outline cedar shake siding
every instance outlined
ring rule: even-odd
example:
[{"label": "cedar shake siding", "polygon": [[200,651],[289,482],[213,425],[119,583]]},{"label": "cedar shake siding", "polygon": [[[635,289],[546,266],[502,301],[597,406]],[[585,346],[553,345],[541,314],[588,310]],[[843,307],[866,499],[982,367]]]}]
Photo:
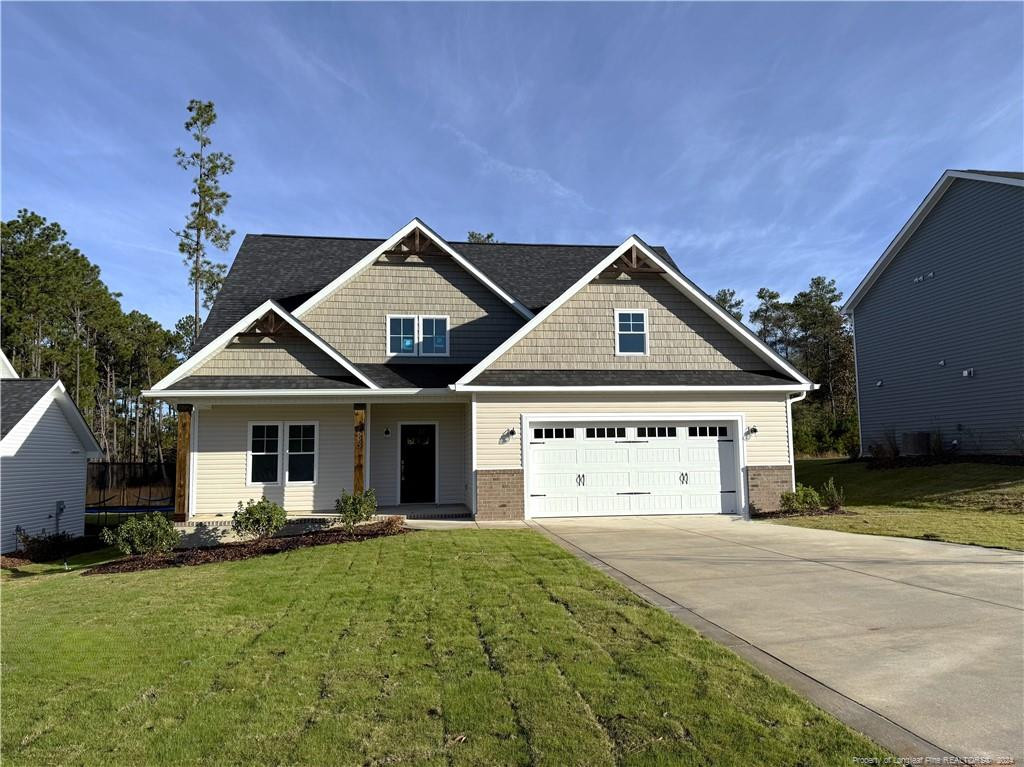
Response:
[{"label": "cedar shake siding", "polygon": [[306,339],[297,334],[270,338],[246,338],[234,339],[222,350],[200,365],[192,372],[192,376],[312,376],[332,377],[341,376],[352,377],[349,372]]},{"label": "cedar shake siding", "polygon": [[[659,275],[635,274],[615,278],[599,277],[579,291],[490,366],[491,370],[514,369],[550,370],[592,369],[609,370],[764,370],[768,365],[722,325]],[[648,354],[644,356],[616,356],[615,309],[646,309],[648,319]]]},{"label": "cedar shake siding", "polygon": [[[446,255],[388,257],[366,268],[299,318],[316,333],[354,363],[373,363],[396,362],[472,364],[478,362],[517,330],[524,322],[523,318],[505,302]],[[450,355],[446,357],[395,357],[387,354],[386,316],[390,315],[448,315]]]},{"label": "cedar shake siding", "polygon": [[[958,439],[961,453],[1020,453],[1024,448],[1024,195],[1024,187],[957,178],[851,312],[855,331],[862,451],[866,454],[872,444],[884,443],[890,433],[901,443],[912,432],[940,433],[945,446]],[[912,438],[904,442],[904,452],[915,451]]]}]

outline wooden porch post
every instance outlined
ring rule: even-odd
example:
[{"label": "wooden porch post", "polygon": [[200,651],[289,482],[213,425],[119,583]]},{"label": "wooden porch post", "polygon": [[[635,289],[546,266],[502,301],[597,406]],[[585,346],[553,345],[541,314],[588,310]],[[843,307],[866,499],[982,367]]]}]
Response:
[{"label": "wooden porch post", "polygon": [[354,423],[353,484],[353,494],[364,492],[365,435],[366,403],[355,403],[353,407]]},{"label": "wooden porch post", "polygon": [[191,451],[190,443],[193,405],[189,404],[178,404],[177,409],[178,415],[177,432],[176,471],[175,491],[174,522],[186,522],[189,510],[189,475]]}]

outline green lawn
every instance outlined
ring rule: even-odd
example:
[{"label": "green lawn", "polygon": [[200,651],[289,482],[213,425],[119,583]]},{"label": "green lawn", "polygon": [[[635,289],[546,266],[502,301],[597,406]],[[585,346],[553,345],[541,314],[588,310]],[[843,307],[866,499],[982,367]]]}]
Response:
[{"label": "green lawn", "polygon": [[838,765],[859,757],[886,757],[883,751],[716,644],[709,642],[532,531],[462,530],[418,533],[354,544],[324,546],[240,562],[108,576],[53,572],[6,580],[3,587],[2,658],[2,747],[5,764],[140,765],[144,764],[489,765]]},{"label": "green lawn", "polygon": [[832,459],[810,459],[796,461],[797,482],[819,487],[831,476],[845,489],[848,516],[813,516],[778,519],[777,523],[840,531],[930,539],[995,547],[1024,550],[1024,467],[978,463],[952,463],[943,465],[880,470],[868,470],[866,463]]}]

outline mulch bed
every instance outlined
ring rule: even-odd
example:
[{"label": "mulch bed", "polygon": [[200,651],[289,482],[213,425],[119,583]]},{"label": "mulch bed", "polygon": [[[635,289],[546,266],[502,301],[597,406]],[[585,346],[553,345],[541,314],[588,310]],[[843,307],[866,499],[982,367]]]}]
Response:
[{"label": "mulch bed", "polygon": [[22,556],[16,555],[0,555],[0,569],[9,569],[14,570],[33,563],[31,560]]},{"label": "mulch bed", "polygon": [[332,529],[315,531],[292,536],[240,542],[233,542],[206,548],[180,549],[168,553],[148,556],[133,556],[98,565],[85,571],[84,575],[136,572],[164,568],[201,565],[211,563],[242,560],[315,546],[365,541],[370,539],[410,533],[415,531],[394,522],[382,521],[360,526],[351,535],[343,529]]},{"label": "mulch bed", "polygon": [[759,520],[764,519],[770,519],[800,517],[833,516],[855,516],[855,513],[841,509],[834,510],[826,509],[821,509],[813,512],[799,511],[789,511],[757,512],[751,514],[751,518]]}]

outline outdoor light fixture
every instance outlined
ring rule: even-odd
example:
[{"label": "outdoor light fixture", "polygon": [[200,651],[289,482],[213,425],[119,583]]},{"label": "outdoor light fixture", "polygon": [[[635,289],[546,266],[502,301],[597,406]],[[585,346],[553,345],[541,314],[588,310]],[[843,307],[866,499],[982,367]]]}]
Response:
[{"label": "outdoor light fixture", "polygon": [[758,433],[758,428],[755,424],[745,429],[744,435],[745,439],[749,439]]},{"label": "outdoor light fixture", "polygon": [[385,438],[390,438],[391,434],[390,428],[386,427],[384,430],[383,434]]}]

